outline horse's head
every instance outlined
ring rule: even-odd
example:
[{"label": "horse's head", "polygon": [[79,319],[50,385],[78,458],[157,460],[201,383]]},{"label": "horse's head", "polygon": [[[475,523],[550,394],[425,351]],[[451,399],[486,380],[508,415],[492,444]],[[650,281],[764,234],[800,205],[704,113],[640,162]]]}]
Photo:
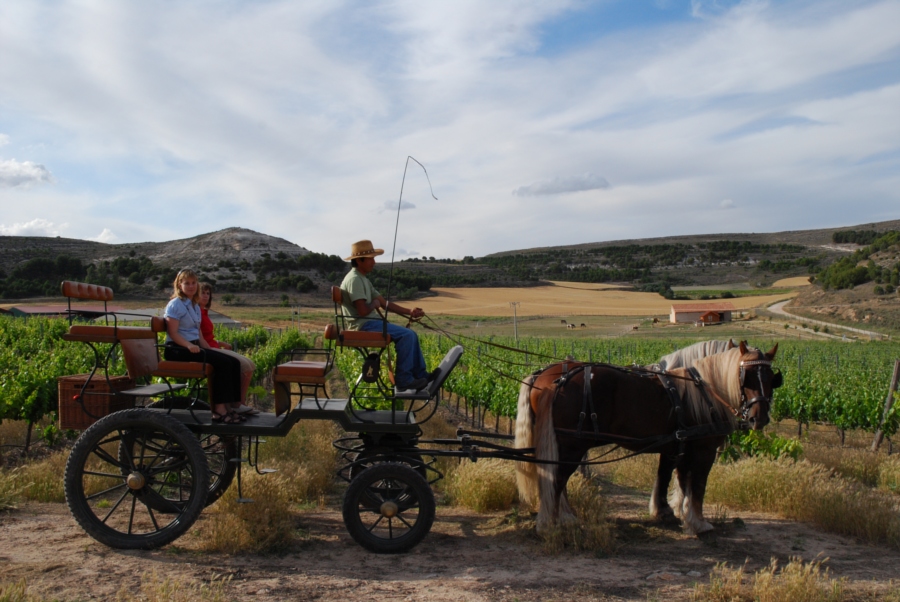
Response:
[{"label": "horse's head", "polygon": [[769,414],[774,390],[783,384],[783,378],[781,372],[773,372],[772,365],[778,347],[777,343],[770,351],[765,353],[758,349],[748,347],[743,340],[738,347],[741,354],[739,371],[741,404],[740,409],[741,417],[748,422],[753,429],[760,430],[768,424],[770,419]]}]

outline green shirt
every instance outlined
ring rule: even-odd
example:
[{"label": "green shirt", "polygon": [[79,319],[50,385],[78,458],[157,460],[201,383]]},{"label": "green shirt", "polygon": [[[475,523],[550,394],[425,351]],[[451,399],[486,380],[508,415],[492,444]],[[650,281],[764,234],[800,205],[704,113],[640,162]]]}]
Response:
[{"label": "green shirt", "polygon": [[353,302],[359,300],[364,300],[368,305],[380,294],[366,276],[358,272],[357,268],[352,268],[343,280],[340,286],[342,290],[342,313],[347,319],[348,327],[352,330],[357,330],[364,321],[372,319],[371,315],[361,318]]}]

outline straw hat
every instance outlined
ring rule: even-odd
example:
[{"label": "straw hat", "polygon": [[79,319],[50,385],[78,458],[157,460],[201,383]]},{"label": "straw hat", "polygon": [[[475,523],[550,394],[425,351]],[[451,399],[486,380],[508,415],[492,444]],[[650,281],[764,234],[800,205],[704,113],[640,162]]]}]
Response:
[{"label": "straw hat", "polygon": [[383,249],[374,249],[371,240],[362,240],[352,244],[351,249],[351,255],[344,260],[351,261],[349,260],[365,257],[373,257],[381,255],[384,253]]}]

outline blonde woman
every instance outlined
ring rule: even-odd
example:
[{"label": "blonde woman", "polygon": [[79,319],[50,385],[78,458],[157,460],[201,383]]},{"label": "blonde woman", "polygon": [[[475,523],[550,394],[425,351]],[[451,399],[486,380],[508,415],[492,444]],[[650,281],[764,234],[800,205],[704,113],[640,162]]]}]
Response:
[{"label": "blonde woman", "polygon": [[165,311],[167,330],[166,342],[164,355],[168,361],[182,361],[205,362],[213,366],[212,389],[210,403],[212,421],[231,424],[245,421],[244,417],[233,411],[231,407],[240,405],[241,377],[241,363],[235,358],[210,347],[200,332],[201,318],[199,285],[196,273],[188,268],[178,273],[173,284],[174,291]]},{"label": "blonde woman", "polygon": [[211,306],[213,294],[211,283],[203,282],[200,286],[200,296],[201,324],[200,328],[201,334],[211,348],[217,349],[223,353],[233,356],[238,359],[241,365],[241,404],[231,409],[241,414],[258,414],[259,411],[246,405],[247,393],[256,367],[252,360],[233,351],[232,347],[229,343],[217,341],[214,336],[213,324],[209,317],[208,312]]}]

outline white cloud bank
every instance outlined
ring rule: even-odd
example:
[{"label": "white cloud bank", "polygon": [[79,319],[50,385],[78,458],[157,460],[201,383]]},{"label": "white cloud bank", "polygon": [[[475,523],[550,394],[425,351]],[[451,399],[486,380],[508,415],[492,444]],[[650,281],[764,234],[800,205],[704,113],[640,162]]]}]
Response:
[{"label": "white cloud bank", "polygon": [[20,162],[13,159],[8,160],[0,160],[0,186],[7,187],[26,187],[42,183],[53,183],[53,178],[51,173],[45,166],[28,161]]},{"label": "white cloud bank", "polygon": [[539,181],[525,186],[521,186],[513,190],[512,194],[516,196],[541,196],[585,191],[610,188],[610,185],[606,179],[596,174],[588,172],[584,174],[572,176],[556,177],[549,180]]},{"label": "white cloud bank", "polygon": [[37,218],[25,223],[15,223],[9,226],[0,223],[0,235],[9,236],[48,236],[52,237],[59,236],[68,226],[68,224],[55,224],[45,219]]}]

